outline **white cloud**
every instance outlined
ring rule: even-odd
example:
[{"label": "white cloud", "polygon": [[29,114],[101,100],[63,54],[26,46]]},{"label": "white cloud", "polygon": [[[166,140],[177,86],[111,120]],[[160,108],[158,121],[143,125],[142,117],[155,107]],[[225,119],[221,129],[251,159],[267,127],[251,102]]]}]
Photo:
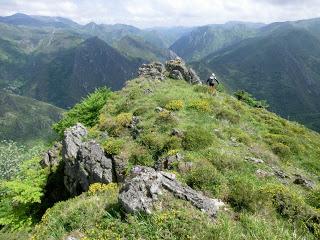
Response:
[{"label": "white cloud", "polygon": [[122,23],[134,25],[141,27],[184,25],[188,26],[195,25],[201,25],[215,23],[221,23],[234,20],[246,21],[265,22],[281,21],[302,19],[316,17],[320,16],[320,0],[216,0],[89,0],[66,0],[62,1],[52,0],[0,0],[0,15],[9,15],[18,12],[22,12],[28,14],[58,16],[68,17],[81,23],[86,23],[93,21],[100,23]]}]

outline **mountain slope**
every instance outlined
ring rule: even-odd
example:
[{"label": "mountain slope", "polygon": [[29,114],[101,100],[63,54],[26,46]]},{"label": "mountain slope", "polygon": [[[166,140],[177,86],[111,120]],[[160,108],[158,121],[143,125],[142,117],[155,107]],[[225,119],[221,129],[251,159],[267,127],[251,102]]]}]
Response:
[{"label": "mountain slope", "polygon": [[12,140],[21,142],[25,144],[29,141],[38,140],[42,140],[48,143],[55,135],[51,129],[51,125],[61,119],[63,110],[48,104],[29,98],[15,95],[0,91],[0,140]]},{"label": "mountain slope", "polygon": [[[166,239],[276,239],[304,238],[313,240],[319,238],[319,181],[320,135],[300,125],[287,121],[264,109],[250,107],[225,93],[219,92],[213,97],[206,86],[192,86],[182,80],[166,79],[162,81],[140,78],[129,82],[124,89],[109,96],[104,109],[91,112],[100,115],[100,119],[94,127],[90,129],[90,137],[103,146],[106,155],[121,165],[121,173],[130,180],[129,172],[137,165],[156,167],[162,166],[168,177],[173,178],[170,174],[175,173],[178,180],[194,189],[201,191],[208,197],[222,199],[226,204],[225,209],[219,210],[217,218],[213,221],[202,211],[194,207],[185,198],[177,199],[165,191],[158,195],[149,214],[135,213],[124,214],[124,207],[118,197],[124,190],[121,184],[92,184],[89,191],[65,201],[60,201],[48,210],[32,232],[33,239],[61,239],[65,237],[85,237],[91,239],[107,238],[120,239],[130,236],[134,239],[155,239],[161,236]],[[57,186],[63,178],[63,171],[52,172],[55,176],[45,190],[50,193],[55,191],[54,178]],[[148,202],[158,185],[155,178],[154,188],[144,190],[143,185],[136,186],[137,191],[149,194]],[[10,199],[10,195],[5,195],[3,199]],[[40,209],[41,203],[33,208]],[[134,203],[140,204],[138,197]],[[83,105],[87,110],[92,107]],[[134,174],[140,170],[136,167]]]},{"label": "mountain slope", "polygon": [[116,50],[111,47],[103,41],[94,37],[85,41],[76,47],[65,51],[61,51],[55,54],[51,61],[39,67],[35,64],[38,68],[23,89],[23,94],[33,97],[37,99],[55,104],[57,106],[65,108],[72,106],[82,98],[99,87],[103,86],[107,86],[114,90],[120,89],[124,84],[126,80],[131,78],[137,73],[137,67],[141,62],[137,60],[129,60]]},{"label": "mountain slope", "polygon": [[187,61],[198,60],[220,49],[231,45],[238,42],[243,39],[255,36],[257,29],[256,25],[250,25],[243,23],[237,23],[233,24],[229,24],[219,25],[211,25],[199,27],[177,40],[170,48],[172,50]]},{"label": "mountain slope", "polygon": [[309,127],[320,130],[320,120],[315,121],[309,118],[312,116],[319,117],[320,109],[320,105],[318,100],[320,95],[320,71],[318,66],[320,65],[320,41],[311,33],[303,29],[295,28],[291,26],[287,26],[276,30],[265,36],[245,40],[238,44],[222,50],[205,58],[201,63],[193,64],[197,69],[201,69],[203,78],[211,71],[215,71],[232,90],[243,89],[251,93],[258,98],[267,100],[270,105],[272,110],[282,115],[306,123]]},{"label": "mountain slope", "polygon": [[171,59],[175,56],[176,56],[173,52],[169,50],[164,48],[160,48],[144,40],[144,39],[140,37],[126,36],[121,39],[114,44],[113,46],[125,55],[132,58],[139,58],[145,60],[146,62],[157,61],[165,61]]}]

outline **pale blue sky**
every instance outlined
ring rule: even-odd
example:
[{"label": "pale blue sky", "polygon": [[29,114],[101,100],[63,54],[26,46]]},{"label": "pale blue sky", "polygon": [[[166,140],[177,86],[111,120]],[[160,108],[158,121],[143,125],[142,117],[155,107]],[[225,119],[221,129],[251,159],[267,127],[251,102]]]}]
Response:
[{"label": "pale blue sky", "polygon": [[61,1],[57,0],[0,0],[0,15],[4,16],[13,14],[17,12],[38,15],[61,16],[67,17],[83,24],[93,21],[99,23],[123,23],[133,25],[140,27],[163,26],[173,26],[180,25],[189,26],[202,25],[214,23],[222,23],[235,20],[244,21],[264,22],[267,23],[277,21],[296,20],[316,17],[320,17],[320,0],[65,0]]}]

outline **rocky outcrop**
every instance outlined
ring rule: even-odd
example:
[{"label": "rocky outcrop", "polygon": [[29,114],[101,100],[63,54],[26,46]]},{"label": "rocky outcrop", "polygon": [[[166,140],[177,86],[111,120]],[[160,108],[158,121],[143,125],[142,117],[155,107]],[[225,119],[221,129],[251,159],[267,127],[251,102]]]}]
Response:
[{"label": "rocky outcrop", "polygon": [[124,182],[126,175],[126,171],[128,163],[128,159],[122,156],[113,156],[113,164],[115,176],[115,181],[119,183],[120,183]]},{"label": "rocky outcrop", "polygon": [[196,73],[192,68],[188,68],[186,64],[181,58],[178,57],[173,60],[167,61],[164,66],[163,64],[159,62],[155,62],[150,64],[144,64],[139,68],[138,75],[141,77],[158,80],[164,80],[165,76],[169,77],[173,79],[182,80],[184,80],[192,84],[200,84],[202,83],[199,77]]},{"label": "rocky outcrop", "polygon": [[50,168],[54,167],[58,165],[60,161],[60,157],[59,154],[62,146],[61,143],[57,143],[51,148],[53,149],[48,150],[44,155],[41,161],[40,160],[40,165],[44,168],[50,167],[48,168]]},{"label": "rocky outcrop", "polygon": [[295,174],[295,178],[293,182],[295,184],[300,185],[304,187],[309,189],[313,189],[315,185],[316,184],[312,181],[298,174]]},{"label": "rocky outcrop", "polygon": [[252,157],[247,157],[244,159],[252,163],[257,164],[261,164],[265,162],[261,159]]},{"label": "rocky outcrop", "polygon": [[126,212],[131,213],[138,212],[151,213],[160,196],[165,192],[172,193],[175,197],[188,201],[197,208],[207,213],[210,217],[214,218],[216,215],[219,208],[224,205],[220,200],[209,198],[187,186],[184,186],[175,179],[175,175],[161,171],[157,171],[151,168],[136,166],[132,172],[132,176],[125,183],[119,193],[119,201],[126,211]]},{"label": "rocky outcrop", "polygon": [[179,80],[183,80],[184,78],[182,74],[179,70],[172,70],[172,72],[170,72],[169,77],[173,79]]},{"label": "rocky outcrop", "polygon": [[174,136],[181,138],[184,137],[184,132],[181,130],[175,128],[173,129],[172,130],[171,135]]},{"label": "rocky outcrop", "polygon": [[150,79],[159,80],[164,80],[164,73],[165,71],[164,66],[162,63],[158,62],[153,62],[155,63],[148,64],[144,64],[139,68],[138,73],[139,77],[152,78]]},{"label": "rocky outcrop", "polygon": [[162,170],[166,170],[164,169],[170,170],[174,169],[174,165],[179,165],[177,164],[183,160],[183,159],[182,155],[180,153],[176,153],[176,154],[171,155],[161,158],[158,159],[156,163],[155,169],[159,171]]},{"label": "rocky outcrop", "polygon": [[192,84],[201,84],[201,81],[199,77],[192,68],[188,68],[185,63],[181,58],[177,58],[173,60],[171,60],[166,62],[165,67],[166,71],[168,72],[170,77],[180,80],[181,78]]},{"label": "rocky outcrop", "polygon": [[103,149],[95,141],[83,142],[83,137],[87,136],[87,129],[82,125],[77,123],[77,125],[67,130],[66,130],[64,139],[62,152],[63,154],[63,159],[65,163],[64,175],[64,183],[66,187],[71,195],[77,195],[88,190],[90,184],[95,182],[108,183],[112,182],[114,179],[112,160],[106,157]]},{"label": "rocky outcrop", "polygon": [[62,152],[62,156],[64,160],[69,160],[73,161],[76,159],[78,151],[82,144],[82,138],[88,135],[86,128],[83,125],[78,123],[78,124],[71,128],[66,130],[64,134],[64,138],[62,143],[63,145]]}]

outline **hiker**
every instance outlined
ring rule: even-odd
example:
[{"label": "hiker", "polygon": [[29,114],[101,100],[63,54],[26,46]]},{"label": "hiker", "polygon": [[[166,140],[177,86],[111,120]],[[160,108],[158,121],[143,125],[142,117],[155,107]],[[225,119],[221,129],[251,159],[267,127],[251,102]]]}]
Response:
[{"label": "hiker", "polygon": [[220,84],[218,80],[217,79],[216,75],[213,72],[212,75],[208,78],[207,82],[210,88],[210,92],[214,95],[216,91],[216,85]]}]

